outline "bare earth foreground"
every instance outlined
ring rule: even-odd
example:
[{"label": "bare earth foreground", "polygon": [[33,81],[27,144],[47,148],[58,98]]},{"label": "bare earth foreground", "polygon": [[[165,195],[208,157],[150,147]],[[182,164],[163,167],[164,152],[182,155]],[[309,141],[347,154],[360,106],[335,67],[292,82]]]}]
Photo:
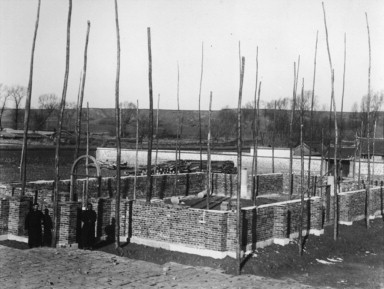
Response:
[{"label": "bare earth foreground", "polygon": [[340,235],[337,241],[333,242],[333,226],[326,227],[324,235],[319,237],[309,236],[306,242],[304,255],[299,257],[297,244],[293,242],[286,246],[273,245],[256,251],[253,257],[249,258],[243,267],[241,276],[229,275],[235,273],[236,263],[234,259],[228,258],[220,260],[158,249],[132,244],[126,244],[117,255],[113,244],[106,245],[101,243],[96,251],[87,251],[75,249],[63,249],[43,248],[27,249],[27,244],[10,241],[0,241],[0,288],[173,288],[384,288],[384,223],[382,218],[371,221],[371,228],[366,230],[364,220],[357,222],[352,226],[340,226]]}]

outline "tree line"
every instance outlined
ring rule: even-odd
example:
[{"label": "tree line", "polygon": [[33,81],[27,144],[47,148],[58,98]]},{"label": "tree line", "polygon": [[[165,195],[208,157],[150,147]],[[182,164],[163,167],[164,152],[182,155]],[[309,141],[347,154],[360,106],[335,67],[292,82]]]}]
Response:
[{"label": "tree line", "polygon": [[[276,146],[284,147],[298,144],[300,136],[300,118],[303,118],[303,136],[304,140],[310,141],[310,122],[311,100],[312,90],[304,91],[304,97],[296,99],[293,123],[293,134],[291,139],[289,135],[289,129],[292,105],[292,97],[283,97],[263,103],[260,109],[260,129],[258,137],[258,144],[262,146]],[[58,120],[60,103],[58,96],[51,93],[38,96],[38,108],[31,111],[31,130],[45,130],[54,128],[52,119]],[[26,88],[19,85],[11,86],[0,84],[0,129],[3,128],[2,121],[5,110],[11,110],[13,129],[20,129],[21,113],[23,109],[21,102],[26,96]],[[354,103],[350,112],[343,115],[343,119],[338,121],[343,129],[341,133],[342,138],[352,140],[356,133],[366,135],[368,119],[368,98],[366,94],[361,99],[360,103]],[[237,118],[236,109],[226,107],[212,113],[212,143],[232,142],[236,137],[236,124]],[[313,141],[319,143],[323,140],[326,145],[332,140],[334,129],[332,125],[334,117],[327,112],[325,107],[320,107],[317,95],[314,99]],[[126,101],[120,104],[121,118],[121,138],[132,137],[132,132],[136,127],[137,109],[136,104]],[[251,140],[254,108],[254,104],[250,102],[242,106],[242,122],[244,141]],[[379,122],[380,114],[384,99],[384,92],[372,92],[369,104],[370,108],[370,127],[374,127],[375,122]],[[181,114],[180,138],[198,137],[198,130],[195,119],[189,119]],[[63,122],[64,128],[70,131],[75,130],[76,102],[67,102]],[[158,138],[176,138],[175,127],[169,125],[166,119],[160,113]],[[139,113],[139,130],[138,134],[139,142],[143,143],[149,136],[148,113]],[[109,133],[114,136],[115,119],[106,117],[98,120],[99,124],[106,126],[110,126]],[[207,125],[203,115],[202,132],[206,133]],[[377,124],[378,128],[382,126],[384,136],[384,125]],[[86,118],[86,112],[82,111],[83,117]],[[183,135],[183,129],[188,132]]]}]

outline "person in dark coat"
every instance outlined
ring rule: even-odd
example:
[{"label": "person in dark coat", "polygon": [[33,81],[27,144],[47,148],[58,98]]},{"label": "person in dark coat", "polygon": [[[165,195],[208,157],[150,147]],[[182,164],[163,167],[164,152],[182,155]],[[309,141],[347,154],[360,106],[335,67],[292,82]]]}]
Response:
[{"label": "person in dark coat", "polygon": [[94,244],[95,238],[95,225],[97,216],[95,211],[92,208],[92,204],[88,203],[87,205],[87,209],[81,213],[82,228],[81,232],[81,236],[82,248],[85,249],[92,249]]},{"label": "person in dark coat", "polygon": [[32,209],[27,215],[25,221],[25,229],[28,230],[28,244],[30,248],[43,246],[42,245],[42,226],[44,218],[44,216],[42,212],[38,210],[39,205],[36,203],[34,203]]},{"label": "person in dark coat", "polygon": [[45,208],[44,213],[44,217],[43,222],[44,226],[43,239],[43,245],[46,246],[51,246],[52,238],[52,233],[53,225],[51,217],[50,217],[48,208]]}]

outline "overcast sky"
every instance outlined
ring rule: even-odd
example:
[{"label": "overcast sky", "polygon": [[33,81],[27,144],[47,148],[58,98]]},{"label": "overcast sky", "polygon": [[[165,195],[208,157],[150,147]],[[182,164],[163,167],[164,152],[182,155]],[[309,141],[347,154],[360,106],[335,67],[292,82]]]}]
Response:
[{"label": "overcast sky", "polygon": [[[138,99],[140,108],[148,108],[148,66],[147,27],[151,27],[153,68],[153,83],[155,108],[160,93],[160,109],[177,109],[177,64],[180,71],[180,109],[198,109],[198,101],[202,44],[204,42],[204,69],[202,91],[202,109],[208,109],[209,91],[213,91],[213,108],[237,107],[239,84],[239,40],[241,44],[241,53],[245,58],[245,74],[243,96],[243,104],[253,100],[256,72],[256,47],[259,46],[259,78],[262,82],[261,99],[266,102],[283,97],[292,97],[294,62],[301,56],[299,79],[305,78],[305,90],[312,88],[316,31],[319,31],[315,93],[319,96],[320,103],[329,105],[331,91],[329,62],[327,53],[321,0],[241,0],[118,0],[121,42],[120,100],[134,102]],[[347,39],[347,62],[345,94],[345,109],[350,110],[354,102],[359,102],[368,89],[368,42],[365,11],[368,15],[371,35],[372,57],[371,86],[374,91],[384,90],[384,0],[334,0],[324,2],[327,14],[330,48],[335,71],[335,92],[338,111],[341,103],[344,44],[344,32]],[[91,21],[85,98],[91,107],[114,108],[116,68],[116,36],[113,0],[73,0],[71,35],[71,55],[67,101],[76,101],[83,60],[87,20]],[[61,97],[64,82],[66,29],[68,0],[42,0],[39,27],[36,46],[32,99],[32,106],[37,107],[38,96],[45,93],[54,93]],[[29,75],[31,50],[38,0],[0,0],[0,84],[27,86]]]}]

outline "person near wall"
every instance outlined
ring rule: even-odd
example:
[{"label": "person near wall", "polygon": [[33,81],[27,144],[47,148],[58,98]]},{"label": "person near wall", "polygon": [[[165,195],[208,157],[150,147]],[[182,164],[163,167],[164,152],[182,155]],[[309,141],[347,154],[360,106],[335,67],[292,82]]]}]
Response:
[{"label": "person near wall", "polygon": [[45,208],[44,213],[44,217],[43,222],[44,226],[43,239],[43,245],[46,246],[51,246],[52,236],[53,223],[51,218],[49,214],[49,209],[47,208]]},{"label": "person near wall", "polygon": [[30,248],[38,247],[42,246],[42,225],[44,220],[44,216],[42,212],[38,209],[39,205],[35,202],[32,207],[32,209],[27,215],[25,221],[25,228],[28,232],[28,244]]},{"label": "person near wall", "polygon": [[93,204],[88,203],[87,206],[86,210],[81,213],[82,228],[81,231],[81,244],[83,249],[87,249],[91,250],[93,247],[95,240],[95,225],[97,216],[95,211],[93,210],[92,205]]}]

